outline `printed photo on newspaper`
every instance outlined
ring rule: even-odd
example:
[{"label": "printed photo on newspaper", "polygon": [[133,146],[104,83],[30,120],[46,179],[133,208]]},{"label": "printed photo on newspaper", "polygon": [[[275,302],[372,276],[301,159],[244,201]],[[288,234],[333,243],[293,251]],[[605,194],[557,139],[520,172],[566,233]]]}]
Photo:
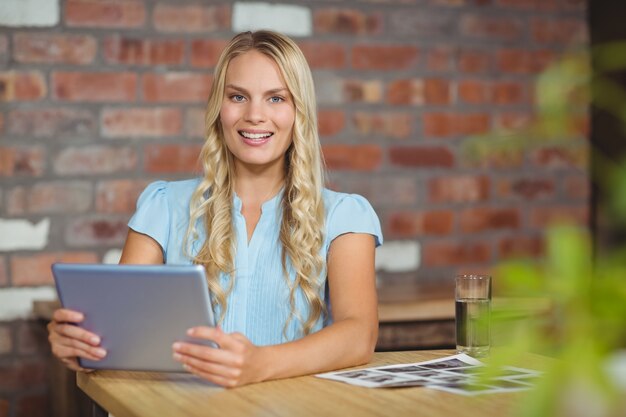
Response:
[{"label": "printed photo on newspaper", "polygon": [[540,371],[514,367],[504,367],[499,370],[494,377],[487,378],[483,376],[485,364],[463,353],[433,360],[408,364],[389,365],[363,369],[325,373],[316,375],[316,377],[338,381],[369,388],[390,388],[423,386],[429,388],[469,396],[483,394],[526,390],[533,387],[535,382],[541,375]]}]

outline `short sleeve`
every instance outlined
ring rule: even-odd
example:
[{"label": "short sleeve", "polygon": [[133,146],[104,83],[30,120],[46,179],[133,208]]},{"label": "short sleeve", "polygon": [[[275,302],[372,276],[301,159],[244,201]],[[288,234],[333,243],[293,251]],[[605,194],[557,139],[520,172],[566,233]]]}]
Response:
[{"label": "short sleeve", "polygon": [[327,229],[327,240],[328,244],[340,235],[348,233],[362,233],[374,235],[376,242],[376,246],[380,246],[383,242],[383,238],[380,223],[378,217],[369,202],[362,196],[355,194],[346,194],[331,209],[328,216]]},{"label": "short sleeve", "polygon": [[167,193],[168,183],[165,181],[157,181],[148,185],[138,198],[136,211],[129,221],[128,226],[135,231],[149,236],[159,243],[164,252],[168,242],[170,226],[170,217]]}]

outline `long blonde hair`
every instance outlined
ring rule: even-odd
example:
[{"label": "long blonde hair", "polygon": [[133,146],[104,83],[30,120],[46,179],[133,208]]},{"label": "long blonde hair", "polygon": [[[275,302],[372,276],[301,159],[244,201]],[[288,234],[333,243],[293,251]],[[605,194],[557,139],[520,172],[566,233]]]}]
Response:
[{"label": "long blonde hair", "polygon": [[[190,207],[190,222],[186,237],[187,246],[199,237],[194,224],[202,218],[207,237],[198,253],[193,258],[194,263],[203,265],[207,272],[208,282],[214,302],[220,309],[219,322],[223,321],[227,307],[227,298],[234,285],[235,275],[234,256],[236,249],[232,212],[234,168],[233,157],[225,144],[219,116],[224,93],[226,72],[231,59],[252,50],[257,51],[272,59],[278,66],[295,103],[295,118],[292,142],[285,156],[285,182],[281,205],[282,213],[279,238],[282,245],[281,261],[284,276],[290,291],[290,303],[291,311],[283,330],[284,336],[292,317],[300,321],[303,334],[308,334],[325,311],[325,305],[321,297],[324,280],[320,280],[320,275],[324,270],[324,261],[320,255],[324,237],[324,207],[322,197],[324,174],[321,147],[318,135],[314,87],[309,67],[303,54],[294,42],[286,36],[271,31],[243,32],[234,37],[222,53],[217,64],[207,106],[206,117],[206,139],[200,154],[200,160],[205,174],[192,196]],[[309,306],[309,317],[304,320],[296,309],[296,293],[301,290]],[[222,272],[228,275],[228,283],[224,289],[220,283],[220,276]],[[288,266],[293,268],[295,275],[294,281],[289,277]]]}]

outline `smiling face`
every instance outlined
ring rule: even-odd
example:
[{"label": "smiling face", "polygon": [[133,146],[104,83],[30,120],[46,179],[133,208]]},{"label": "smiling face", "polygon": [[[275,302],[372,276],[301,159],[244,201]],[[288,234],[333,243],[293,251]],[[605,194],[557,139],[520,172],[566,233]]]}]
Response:
[{"label": "smiling face", "polygon": [[224,94],[220,112],[220,120],[226,145],[234,157],[236,172],[242,169],[257,172],[261,169],[275,169],[282,175],[284,168],[284,156],[292,141],[292,133],[295,120],[295,107],[291,95],[276,63],[270,58],[255,50],[251,50],[232,59],[229,64],[226,72]]}]

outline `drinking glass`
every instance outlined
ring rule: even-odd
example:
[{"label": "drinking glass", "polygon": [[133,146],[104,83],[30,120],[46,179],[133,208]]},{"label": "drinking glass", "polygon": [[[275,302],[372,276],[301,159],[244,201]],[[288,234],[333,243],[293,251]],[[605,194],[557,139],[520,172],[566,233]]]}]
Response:
[{"label": "drinking glass", "polygon": [[490,349],[490,324],[491,302],[491,277],[487,275],[457,275],[455,285],[455,309],[456,331],[456,345],[457,353],[464,353],[474,357],[488,356]]}]

